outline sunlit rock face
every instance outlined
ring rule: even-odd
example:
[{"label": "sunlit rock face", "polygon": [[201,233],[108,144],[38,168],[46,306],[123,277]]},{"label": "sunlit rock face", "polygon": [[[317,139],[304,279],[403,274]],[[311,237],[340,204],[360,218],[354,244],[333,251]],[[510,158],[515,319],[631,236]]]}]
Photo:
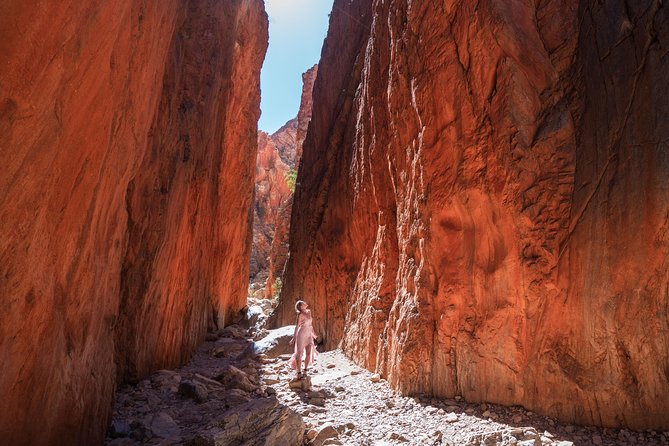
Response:
[{"label": "sunlit rock face", "polygon": [[275,324],[291,323],[294,300],[302,296],[314,309],[316,331],[323,334],[328,349],[339,345],[357,362],[380,373],[402,391],[448,397],[462,394],[467,400],[515,404],[571,422],[642,428],[669,428],[669,182],[669,126],[664,118],[669,111],[668,10],[657,1],[640,2],[555,0],[538,2],[452,1],[436,7],[429,1],[336,0],[314,88],[313,118],[306,137],[290,232],[291,253]]},{"label": "sunlit rock face", "polygon": [[267,278],[270,261],[270,253],[281,209],[292,197],[292,192],[287,181],[287,175],[291,169],[289,162],[294,162],[294,158],[282,156],[282,153],[294,157],[295,151],[295,135],[297,127],[297,120],[293,119],[272,135],[259,131],[258,136],[258,151],[255,174],[255,188],[253,224],[253,240],[251,260],[250,278],[252,282],[262,282]]},{"label": "sunlit rock face", "polygon": [[302,74],[303,84],[300,106],[297,117],[289,121],[272,135],[261,131],[258,135],[258,153],[256,166],[253,233],[250,278],[251,282],[265,283],[264,293],[263,297],[270,298],[281,288],[276,280],[280,278],[286,263],[288,252],[288,237],[295,175],[299,165],[302,152],[302,146],[308,125],[311,118],[313,85],[317,71],[317,64]]},{"label": "sunlit rock face", "polygon": [[3,160],[0,187],[0,291],[2,310],[0,320],[0,437],[5,444],[101,444],[106,428],[117,380],[137,380],[153,369],[175,365],[190,356],[208,328],[225,324],[245,303],[250,243],[250,220],[259,100],[259,72],[267,42],[267,20],[261,0],[147,2],[131,0],[86,4],[66,0],[57,2],[5,2],[0,8],[0,51],[3,67],[0,76],[0,150]]}]

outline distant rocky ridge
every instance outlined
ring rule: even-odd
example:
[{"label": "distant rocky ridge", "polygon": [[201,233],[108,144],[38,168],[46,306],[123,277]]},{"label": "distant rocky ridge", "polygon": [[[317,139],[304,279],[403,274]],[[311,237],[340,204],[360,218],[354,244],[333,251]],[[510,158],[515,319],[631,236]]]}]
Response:
[{"label": "distant rocky ridge", "polygon": [[260,295],[270,298],[274,292],[277,278],[280,278],[288,256],[288,235],[295,179],[302,151],[302,145],[311,116],[312,101],[311,97],[318,66],[315,65],[302,75],[303,83],[300,108],[297,117],[289,121],[272,135],[260,131],[258,135],[258,154],[256,166],[253,245],[251,257],[250,278],[251,282],[263,290]]}]

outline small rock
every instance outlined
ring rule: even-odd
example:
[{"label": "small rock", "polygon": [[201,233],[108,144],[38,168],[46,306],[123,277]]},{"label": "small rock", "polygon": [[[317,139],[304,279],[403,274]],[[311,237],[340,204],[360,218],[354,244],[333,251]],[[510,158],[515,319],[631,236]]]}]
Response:
[{"label": "small rock", "polygon": [[334,426],[330,423],[326,423],[320,427],[316,436],[312,441],[316,444],[321,444],[325,442],[325,440],[338,437],[338,434]]},{"label": "small rock", "polygon": [[130,433],[131,429],[129,424],[124,420],[113,420],[110,426],[109,432],[109,436],[112,438],[127,437]]},{"label": "small rock", "polygon": [[345,388],[341,386],[336,386],[335,389],[336,392],[344,392],[345,390]]},{"label": "small rock", "polygon": [[331,369],[336,367],[335,364],[330,363],[326,365],[326,368]]},{"label": "small rock", "polygon": [[445,417],[446,422],[452,423],[457,422],[459,418],[458,417],[455,413],[450,413]]},{"label": "small rock", "polygon": [[267,387],[265,391],[267,394],[268,395],[276,395],[277,393],[277,391],[272,387]]},{"label": "small rock", "polygon": [[310,377],[305,377],[307,378],[296,379],[289,382],[289,387],[292,389],[297,390],[301,390],[307,392],[311,390],[312,386]]},{"label": "small rock", "polygon": [[602,438],[598,435],[593,435],[592,438],[592,442],[596,445],[602,445],[603,443]]},{"label": "small rock", "polygon": [[325,406],[325,402],[324,398],[310,398],[309,400],[309,404],[322,407]]},{"label": "small rock", "polygon": [[360,374],[360,371],[356,370],[352,370],[350,373],[351,376],[354,376]]},{"label": "small rock", "polygon": [[370,381],[374,383],[378,383],[380,380],[381,379],[379,374],[375,374],[370,377]]},{"label": "small rock", "polygon": [[185,398],[189,398],[193,399],[198,402],[202,402],[205,401],[208,395],[208,391],[204,385],[200,383],[187,380],[183,380],[179,385],[178,390],[179,395]]},{"label": "small rock", "polygon": [[521,423],[523,419],[522,415],[518,414],[517,414],[513,416],[512,421],[513,423],[517,424]]},{"label": "small rock", "polygon": [[318,431],[315,429],[311,429],[307,431],[306,435],[308,439],[308,440],[312,440],[318,435]]},{"label": "small rock", "polygon": [[161,412],[153,417],[150,423],[150,428],[151,432],[155,437],[172,439],[176,439],[181,435],[181,430],[173,419],[168,414]]},{"label": "small rock", "polygon": [[264,383],[267,385],[271,385],[276,384],[280,382],[278,379],[272,378],[264,378]]},{"label": "small rock", "polygon": [[388,437],[391,441],[392,440],[399,442],[408,442],[407,438],[402,435],[395,432],[393,432],[388,435]]},{"label": "small rock", "polygon": [[231,365],[227,365],[223,370],[223,372],[216,377],[216,380],[224,384],[227,389],[240,389],[249,392],[253,392],[259,387],[253,383],[249,374]]}]

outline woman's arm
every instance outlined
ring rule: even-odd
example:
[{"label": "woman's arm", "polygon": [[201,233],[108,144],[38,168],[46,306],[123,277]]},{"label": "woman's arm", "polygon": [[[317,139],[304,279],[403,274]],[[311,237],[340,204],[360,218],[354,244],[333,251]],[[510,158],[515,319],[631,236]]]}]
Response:
[{"label": "woman's arm", "polygon": [[299,325],[299,322],[300,316],[298,313],[297,319],[295,325],[294,333],[292,338],[291,338],[290,342],[291,346],[295,341],[295,339]]},{"label": "woman's arm", "polygon": [[312,336],[315,341],[318,337],[318,336],[313,328],[315,325],[315,321],[313,317],[313,312],[311,313],[312,319]]}]

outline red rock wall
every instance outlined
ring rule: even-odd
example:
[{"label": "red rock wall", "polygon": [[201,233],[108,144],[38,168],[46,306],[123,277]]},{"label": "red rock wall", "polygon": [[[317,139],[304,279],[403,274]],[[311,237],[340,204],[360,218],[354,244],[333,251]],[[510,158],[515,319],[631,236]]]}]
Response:
[{"label": "red rock wall", "polygon": [[377,371],[403,392],[444,396],[463,395],[467,400],[516,404],[572,422],[639,428],[669,428],[669,295],[669,196],[667,192],[669,127],[661,118],[666,115],[668,24],[666,8],[650,0],[631,6],[623,1],[549,0],[540,2],[454,1],[437,8],[431,1],[336,1],[314,89],[314,112],[305,143],[291,226],[291,254],[275,323],[290,323],[294,300],[301,296],[313,304],[317,327],[329,348],[339,345],[360,364]]},{"label": "red rock wall", "polygon": [[308,128],[312,116],[313,100],[313,90],[314,84],[318,71],[318,63],[302,74],[303,85],[302,89],[300,105],[297,118],[297,125],[295,141],[296,146],[295,161],[295,169],[297,170],[302,156],[304,140],[305,141]]},{"label": "red rock wall", "polygon": [[291,120],[288,124],[271,135],[261,131],[258,135],[258,150],[255,174],[255,188],[253,226],[253,240],[250,277],[252,282],[257,281],[262,282],[267,279],[272,244],[282,208],[290,200],[292,193],[286,180],[286,175],[290,171],[290,167],[281,155],[278,142],[282,142],[281,147],[293,156],[295,152],[295,140],[296,120]]},{"label": "red rock wall", "polygon": [[257,119],[259,114],[259,71],[267,41],[267,20],[260,0],[190,2],[177,0],[155,3],[139,0],[99,1],[84,7],[73,1],[39,3],[5,2],[0,6],[0,153],[4,164],[0,179],[0,294],[3,303],[0,321],[0,436],[6,444],[100,444],[105,434],[117,376],[134,379],[158,367],[174,365],[189,356],[210,325],[221,324],[245,304],[246,284],[236,280],[247,275],[250,240],[250,218]]}]

